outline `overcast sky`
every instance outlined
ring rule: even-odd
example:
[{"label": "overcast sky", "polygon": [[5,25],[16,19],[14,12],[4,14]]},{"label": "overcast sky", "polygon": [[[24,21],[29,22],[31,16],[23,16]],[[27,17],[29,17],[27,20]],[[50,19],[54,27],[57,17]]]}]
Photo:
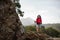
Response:
[{"label": "overcast sky", "polygon": [[29,17],[33,19],[34,20],[35,20],[37,15],[40,14],[42,18],[43,24],[48,23],[60,23],[60,0],[20,0],[21,8],[22,11],[24,11],[24,17],[22,18],[26,18]]}]

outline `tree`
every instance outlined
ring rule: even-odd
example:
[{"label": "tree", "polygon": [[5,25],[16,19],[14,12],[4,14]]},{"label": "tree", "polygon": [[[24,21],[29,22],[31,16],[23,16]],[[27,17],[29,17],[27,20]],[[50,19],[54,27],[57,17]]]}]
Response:
[{"label": "tree", "polygon": [[[17,13],[18,13],[22,16],[24,15],[21,13],[24,13],[20,10],[21,6],[19,3],[19,0],[0,0],[0,40],[23,40],[21,37],[21,33],[22,35],[21,30],[22,25],[21,21],[20,21]],[[17,8],[17,12],[16,10]]]}]

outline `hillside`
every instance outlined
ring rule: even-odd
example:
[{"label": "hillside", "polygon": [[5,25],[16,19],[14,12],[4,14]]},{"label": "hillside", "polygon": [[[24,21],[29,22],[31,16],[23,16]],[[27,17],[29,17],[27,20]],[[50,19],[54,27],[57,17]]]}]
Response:
[{"label": "hillside", "polygon": [[46,27],[44,28],[47,28],[52,27],[52,28],[57,30],[60,31],[60,24],[58,23],[56,24],[44,24],[42,25]]}]

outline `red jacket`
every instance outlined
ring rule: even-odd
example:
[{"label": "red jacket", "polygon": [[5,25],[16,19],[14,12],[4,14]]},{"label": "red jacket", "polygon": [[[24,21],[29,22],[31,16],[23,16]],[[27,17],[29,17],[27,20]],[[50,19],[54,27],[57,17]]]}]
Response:
[{"label": "red jacket", "polygon": [[37,18],[36,21],[37,24],[42,24],[42,20],[41,17],[39,18]]}]

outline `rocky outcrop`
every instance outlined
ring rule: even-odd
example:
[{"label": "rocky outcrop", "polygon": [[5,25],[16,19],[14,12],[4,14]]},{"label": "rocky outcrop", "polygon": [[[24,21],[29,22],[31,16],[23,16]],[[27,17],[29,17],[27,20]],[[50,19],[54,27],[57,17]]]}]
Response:
[{"label": "rocky outcrop", "polygon": [[0,0],[0,40],[23,40],[21,37],[21,33],[22,35],[21,30],[22,24],[20,20],[19,19],[18,14],[16,12],[15,5],[10,1],[12,0]]},{"label": "rocky outcrop", "polygon": [[39,33],[31,31],[30,31],[26,33],[25,36],[26,37],[25,40],[46,40],[46,38],[50,38],[50,36],[44,33]]}]

